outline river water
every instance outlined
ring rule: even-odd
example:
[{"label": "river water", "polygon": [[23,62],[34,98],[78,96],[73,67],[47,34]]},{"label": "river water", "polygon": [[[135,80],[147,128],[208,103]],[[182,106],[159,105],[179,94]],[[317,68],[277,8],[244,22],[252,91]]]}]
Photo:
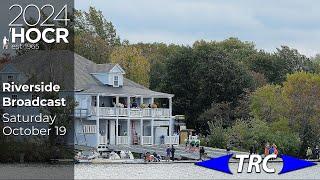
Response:
[{"label": "river water", "polygon": [[[276,174],[258,173],[246,173],[246,171],[240,174],[237,173],[238,164],[232,163],[229,165],[231,172],[235,173],[232,175],[226,174],[209,169],[197,166],[191,163],[177,163],[175,164],[122,164],[106,165],[100,164],[86,165],[82,164],[76,165],[75,172],[75,178],[78,179],[261,179],[279,179],[277,178],[286,179],[320,179],[320,165],[315,166],[296,171],[281,175]],[[276,172],[280,172],[282,168],[282,163],[272,163],[268,166],[275,168]],[[244,170],[246,170],[246,165],[244,165]]]},{"label": "river water", "polygon": [[[262,173],[246,173],[246,171],[240,174],[236,173],[238,165],[232,163],[229,165],[231,170],[234,174],[230,175],[197,166],[191,163],[176,163],[174,164],[78,164],[74,166],[74,178],[79,179],[320,179],[320,164],[315,166],[292,172],[283,175]],[[5,164],[7,165],[0,164],[0,179],[30,179],[34,178],[39,179],[70,179],[73,174],[73,166],[59,165],[49,165],[31,164],[27,165],[15,164]],[[268,166],[275,168],[276,172],[280,172],[283,163],[272,163]],[[243,169],[246,170],[246,164]]]}]

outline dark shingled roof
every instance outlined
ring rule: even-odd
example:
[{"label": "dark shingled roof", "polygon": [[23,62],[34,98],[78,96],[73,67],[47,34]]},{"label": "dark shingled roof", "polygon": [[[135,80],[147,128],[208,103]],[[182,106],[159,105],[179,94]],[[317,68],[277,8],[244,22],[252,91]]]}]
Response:
[{"label": "dark shingled roof", "polygon": [[92,73],[101,73],[110,72],[110,70],[117,64],[95,64],[95,63],[91,65],[88,69],[89,72]]},{"label": "dark shingled roof", "polygon": [[[26,74],[30,78],[34,76],[35,74],[46,82],[52,79],[66,90],[71,90],[72,87],[74,91],[86,93],[98,93],[114,95],[129,95],[133,96],[138,95],[142,95],[148,97],[161,97],[165,98],[172,97],[174,95],[165,93],[153,91],[124,77],[124,83],[122,87],[114,87],[102,84],[89,73],[98,72],[108,72],[117,64],[97,64],[73,52],[64,50],[62,51],[38,51],[25,54],[25,55],[16,57],[11,63],[18,69]],[[74,74],[71,72],[73,63],[74,63]],[[74,87],[69,85],[74,81]],[[74,55],[74,62],[70,62],[73,58]]]}]

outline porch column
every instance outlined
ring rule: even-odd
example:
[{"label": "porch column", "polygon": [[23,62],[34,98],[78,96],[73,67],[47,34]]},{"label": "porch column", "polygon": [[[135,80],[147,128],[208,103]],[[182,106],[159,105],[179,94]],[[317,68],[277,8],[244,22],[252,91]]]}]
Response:
[{"label": "porch column", "polygon": [[116,105],[119,104],[119,96],[116,96]]},{"label": "porch column", "polygon": [[97,145],[101,144],[100,143],[100,131],[99,124],[100,108],[99,110],[100,105],[99,98],[99,93],[97,96],[97,106],[96,117],[97,115],[96,122],[96,134],[97,138],[96,136],[97,140]]},{"label": "porch column", "polygon": [[141,133],[140,142],[142,146],[143,144],[143,119],[140,120]]},{"label": "porch column", "polygon": [[152,146],[154,143],[154,119],[152,119],[151,122],[151,132],[152,142]]},{"label": "porch column", "polygon": [[117,117],[118,115],[119,117],[119,109],[118,111],[117,106],[119,103],[119,96],[116,96],[116,112],[115,112]]},{"label": "porch column", "polygon": [[[154,109],[151,109],[151,116],[154,117],[155,116]],[[151,108],[154,103],[154,97],[151,97]]]},{"label": "porch column", "polygon": [[128,96],[127,99],[127,109],[128,111],[127,112],[129,117],[130,115],[130,96]]},{"label": "porch column", "polygon": [[143,96],[141,96],[140,99],[140,105],[144,104],[143,103]]},{"label": "porch column", "polygon": [[172,115],[172,97],[170,97],[169,100],[169,108],[170,118]]},{"label": "porch column", "polygon": [[170,117],[169,122],[169,133],[170,145],[172,143],[171,141],[172,137],[171,139],[173,128],[172,126],[174,122],[172,120],[172,97],[170,97],[169,100],[169,119]]},{"label": "porch column", "polygon": [[119,142],[118,141],[118,130],[119,132],[118,128],[119,120],[117,117],[116,122],[116,129],[115,142],[116,146]]},{"label": "porch column", "polygon": [[130,139],[131,141],[131,130],[130,123],[130,119],[127,119],[127,126],[128,134],[127,132],[128,136],[128,142],[129,146],[131,143]]}]

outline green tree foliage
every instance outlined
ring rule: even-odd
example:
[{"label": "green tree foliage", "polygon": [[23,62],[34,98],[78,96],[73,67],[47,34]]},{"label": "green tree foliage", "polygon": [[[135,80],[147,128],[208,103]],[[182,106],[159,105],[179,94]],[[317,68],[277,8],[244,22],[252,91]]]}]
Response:
[{"label": "green tree foliage", "polygon": [[[258,153],[262,154],[267,143],[272,144],[276,144],[280,153],[292,155],[297,155],[298,151],[299,151],[300,141],[298,134],[292,131],[284,131],[272,129],[267,122],[255,119],[251,119],[250,121],[236,120],[232,126],[228,128],[223,128],[221,124],[217,123],[209,123],[211,135],[209,135],[209,142],[211,146],[220,148],[224,148],[228,146],[234,149],[239,150],[245,151],[250,149],[251,147],[255,147]],[[216,135],[220,132],[220,136]]]},{"label": "green tree foliage", "polygon": [[175,114],[183,114],[186,116],[186,120],[189,127],[194,127],[195,119],[199,110],[195,109],[196,105],[196,101],[198,89],[197,82],[194,77],[194,70],[196,67],[196,61],[192,52],[192,48],[188,47],[181,47],[169,57],[169,59],[166,63],[166,69],[167,69],[164,81],[165,86],[162,90],[166,92],[174,93],[175,97],[173,103],[173,110]]},{"label": "green tree foliage", "polygon": [[114,47],[121,45],[119,36],[116,35],[116,30],[111,22],[106,20],[101,11],[98,11],[95,7],[90,7],[88,12],[78,10],[74,12],[75,18],[75,34],[74,38],[75,52],[97,63],[106,63],[110,62],[109,57]]},{"label": "green tree foliage", "polygon": [[122,46],[114,49],[111,55],[111,62],[119,64],[124,69],[126,73],[125,76],[129,79],[131,80],[147,87],[149,86],[150,68],[150,64],[148,60],[143,56],[141,50],[135,47],[131,46]]},{"label": "green tree foliage", "polygon": [[316,56],[312,58],[312,60],[311,69],[316,73],[320,74],[320,54],[317,54]]},{"label": "green tree foliage", "polygon": [[[175,113],[180,114],[185,114],[187,119],[187,126],[200,130],[203,125],[202,122],[207,121],[204,114],[202,120],[196,121],[200,114],[210,107],[212,103],[229,102],[233,103],[237,102],[237,98],[240,94],[244,93],[244,89],[249,89],[253,87],[253,79],[244,66],[239,62],[229,58],[229,55],[225,54],[220,44],[216,42],[197,41],[193,47],[182,47],[173,53],[166,62],[167,70],[164,82],[166,87],[162,90],[175,94],[174,107]],[[206,133],[206,130],[202,130],[202,133]]]},{"label": "green tree foliage", "polygon": [[298,132],[302,142],[302,145],[300,151],[300,155],[304,154],[306,148],[309,146],[313,147],[315,145],[320,141],[320,74],[315,74],[303,72],[298,72],[288,76],[283,88],[283,96],[287,99],[289,112],[288,116],[290,126],[294,128]]},{"label": "green tree foliage", "polygon": [[238,96],[244,92],[244,89],[250,89],[253,85],[253,81],[252,77],[246,70],[244,66],[230,58],[219,50],[219,46],[215,43],[207,43],[203,42],[194,45],[194,54],[197,61],[197,67],[193,78],[198,82],[199,93],[197,99],[199,108],[204,109],[210,107],[212,102],[221,102],[225,101],[232,102],[236,102]]},{"label": "green tree foliage", "polygon": [[253,94],[251,98],[251,105],[250,105],[252,116],[253,114],[254,118],[262,120],[268,122],[273,122],[278,120],[284,117],[286,113],[285,112],[287,109],[286,103],[284,99],[282,97],[282,87],[278,85],[267,85],[265,86],[257,89]]},{"label": "green tree foliage", "polygon": [[147,58],[150,63],[150,85],[149,87],[150,89],[159,91],[163,89],[165,85],[165,81],[164,81],[167,69],[166,65],[168,60],[170,56],[174,55],[175,51],[177,51],[180,47],[177,45],[167,45],[163,43],[140,43],[131,45],[139,49],[141,49],[143,56]]},{"label": "green tree foliage", "polygon": [[209,131],[207,124],[210,123],[216,123],[216,121],[219,121],[224,128],[228,127],[232,124],[234,116],[234,113],[230,103],[226,102],[222,102],[220,103],[213,103],[211,108],[208,109],[199,116],[198,121],[198,128],[202,130],[200,131],[204,134]]},{"label": "green tree foliage", "polygon": [[[273,132],[277,132],[285,134],[289,134],[293,132],[297,134],[301,142],[301,146],[299,146],[299,152],[301,156],[304,155],[306,147],[312,147],[318,143],[320,138],[319,134],[320,132],[320,79],[320,75],[311,73],[301,72],[297,72],[287,76],[287,80],[283,84],[283,86],[273,85],[267,85],[257,90],[253,95],[251,99],[251,109],[253,116],[257,119],[270,123],[270,127]],[[284,143],[286,142],[280,141]]]},{"label": "green tree foliage", "polygon": [[222,123],[222,122],[218,120],[214,122],[208,122],[208,124],[210,131],[209,140],[209,144],[214,147],[222,148],[226,147],[226,135],[225,131],[227,131],[223,128]]}]

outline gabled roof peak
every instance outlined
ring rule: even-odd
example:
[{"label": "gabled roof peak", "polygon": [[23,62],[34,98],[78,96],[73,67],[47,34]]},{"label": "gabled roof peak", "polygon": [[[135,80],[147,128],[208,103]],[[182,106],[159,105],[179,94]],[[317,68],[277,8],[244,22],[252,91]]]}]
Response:
[{"label": "gabled roof peak", "polygon": [[89,72],[92,73],[109,73],[115,70],[116,69],[122,73],[120,74],[125,74],[125,72],[121,67],[119,64],[108,63],[102,64],[98,64],[92,63],[90,67],[89,68]]}]

